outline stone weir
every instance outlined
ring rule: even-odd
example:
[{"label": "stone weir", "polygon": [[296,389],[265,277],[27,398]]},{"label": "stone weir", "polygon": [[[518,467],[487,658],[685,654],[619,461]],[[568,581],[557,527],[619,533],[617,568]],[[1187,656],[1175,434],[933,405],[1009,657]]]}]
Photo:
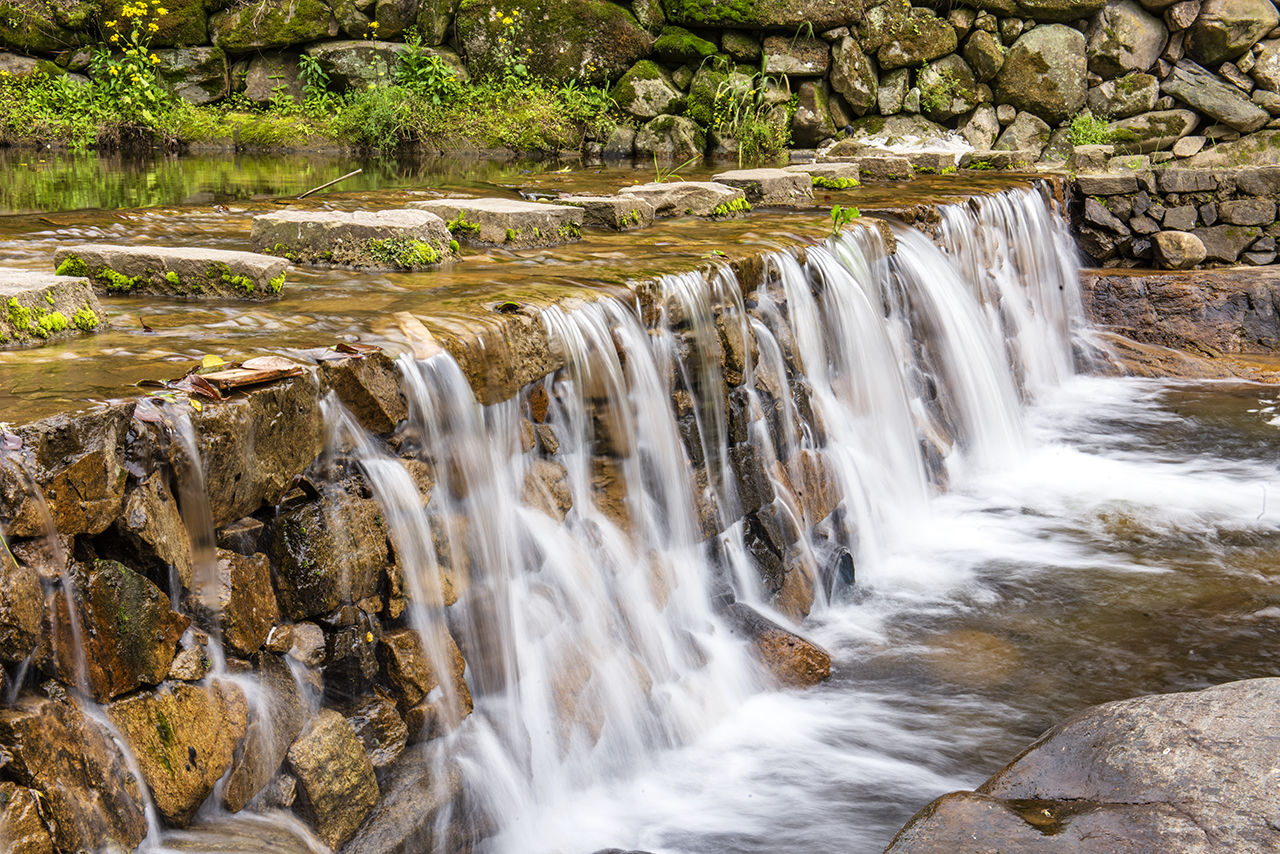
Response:
[{"label": "stone weir", "polygon": [[[267,809],[289,809],[324,844],[345,852],[460,850],[503,823],[492,792],[605,773],[595,763],[680,741],[682,728],[657,699],[702,690],[710,699],[772,685],[807,686],[827,677],[830,659],[796,627],[813,606],[854,580],[859,553],[892,510],[867,506],[870,472],[849,449],[862,440],[858,406],[903,417],[874,427],[892,440],[875,460],[887,500],[913,501],[942,486],[955,459],[1003,441],[978,423],[986,406],[947,365],[955,332],[930,299],[936,278],[961,288],[965,269],[1013,271],[1008,281],[984,280],[983,291],[1038,304],[1040,329],[1006,329],[998,358],[1030,343],[1058,348],[1014,371],[1029,386],[1071,369],[1070,328],[1082,322],[1068,237],[1045,192],[1018,189],[928,216],[957,271],[929,241],[903,226],[866,216],[820,247],[801,247],[542,306],[505,303],[435,336],[413,315],[399,318],[415,359],[353,347],[311,352],[309,362],[245,365],[246,386],[219,394],[215,377],[192,379],[189,393],[118,401],[0,431],[0,658],[5,664],[0,723],[0,834],[23,850],[133,848],[147,838],[182,847],[173,828],[221,826]],[[982,228],[1018,229],[1009,241],[967,241]],[[883,349],[867,362],[842,349],[851,340]],[[1065,270],[1034,290],[1017,272]],[[876,377],[890,373],[898,384],[880,399]],[[886,331],[886,311],[907,334]],[[501,743],[498,759],[475,746]]]}]

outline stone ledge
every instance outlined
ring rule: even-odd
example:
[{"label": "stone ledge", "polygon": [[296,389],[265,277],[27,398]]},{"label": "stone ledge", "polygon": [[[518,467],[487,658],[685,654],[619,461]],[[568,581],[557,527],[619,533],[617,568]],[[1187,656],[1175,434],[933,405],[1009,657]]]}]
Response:
[{"label": "stone ledge", "polygon": [[36,345],[58,339],[96,331],[102,327],[102,308],[88,280],[82,277],[59,276],[22,270],[0,268],[0,348]]},{"label": "stone ledge", "polygon": [[447,198],[407,203],[409,208],[431,212],[446,220],[449,230],[459,242],[474,245],[491,245],[519,248],[551,246],[579,240],[583,220],[582,210],[572,206],[493,198],[472,199],[464,198]]},{"label": "stone ledge", "polygon": [[57,249],[54,258],[57,274],[87,277],[99,291],[114,295],[142,294],[193,299],[224,298],[254,300],[278,298],[283,285],[288,264],[285,260],[261,254],[196,247],[123,246],[107,244],[85,244]]},{"label": "stone ledge", "polygon": [[252,241],[256,251],[283,257],[295,263],[330,264],[363,268],[381,268],[412,270],[435,266],[452,257],[451,237],[443,219],[427,210],[341,211],[285,211],[255,216],[252,225]]}]

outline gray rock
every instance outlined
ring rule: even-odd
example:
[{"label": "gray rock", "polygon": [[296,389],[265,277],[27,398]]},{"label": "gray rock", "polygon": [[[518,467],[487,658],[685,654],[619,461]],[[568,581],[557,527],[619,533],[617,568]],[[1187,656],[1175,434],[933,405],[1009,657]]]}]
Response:
[{"label": "gray rock", "polygon": [[279,97],[287,97],[301,101],[304,95],[299,68],[300,53],[274,51],[253,56],[237,63],[232,75],[236,78],[236,87],[245,98],[255,103],[265,104]]},{"label": "gray rock", "polygon": [[992,148],[1001,128],[996,116],[996,110],[989,103],[977,106],[973,111],[959,126],[959,132],[969,145],[976,149],[986,150]]},{"label": "gray rock", "polygon": [[1236,87],[1188,59],[1184,59],[1175,66],[1170,76],[1165,79],[1162,85],[1163,91],[1217,120],[1243,133],[1249,133],[1262,127],[1271,119],[1266,111],[1255,105]]},{"label": "gray rock", "polygon": [[321,709],[308,723],[287,753],[289,763],[305,796],[309,814],[320,838],[332,848],[337,849],[350,839],[377,802],[379,791],[372,763],[351,726],[341,714],[330,709]]},{"label": "gray rock", "polygon": [[1222,224],[1195,229],[1193,233],[1199,238],[1205,247],[1207,259],[1233,264],[1237,261],[1243,251],[1263,234],[1262,229],[1255,227]]},{"label": "gray rock", "polygon": [[910,71],[906,69],[899,69],[887,73],[880,79],[877,95],[877,108],[882,116],[892,116],[901,112],[907,94],[910,88]]},{"label": "gray rock", "polygon": [[961,167],[973,168],[980,164],[979,168],[996,169],[1025,169],[1031,167],[1037,156],[1035,151],[976,150],[962,156]]},{"label": "gray rock", "polygon": [[1230,83],[1235,86],[1247,95],[1251,93],[1254,87],[1252,79],[1245,75],[1235,63],[1229,62],[1224,62],[1218,68],[1218,74]]},{"label": "gray rock", "polygon": [[[1192,25],[1199,14],[1202,5],[1201,0],[1181,0],[1167,7],[1164,11],[1163,17],[1166,24],[1171,30],[1184,30]],[[1180,59],[1180,56],[1172,60]]]},{"label": "gray rock", "polygon": [[917,75],[917,85],[921,94],[921,110],[930,120],[941,123],[968,112],[975,108],[981,100],[976,80],[972,71],[962,58],[955,54],[950,54],[923,68]]},{"label": "gray rock", "polygon": [[1189,110],[1168,110],[1146,113],[1112,122],[1108,127],[1117,149],[1136,152],[1147,152],[1167,148],[1194,131],[1199,120],[1196,114]]},{"label": "gray rock", "polygon": [[806,81],[801,84],[797,93],[797,102],[791,125],[792,138],[795,144],[806,147],[814,147],[835,135],[837,128],[837,123],[832,113],[829,90],[826,81]]},{"label": "gray rock", "polygon": [[434,266],[451,258],[450,234],[443,219],[432,212],[417,210],[356,211],[287,211],[258,215],[253,219],[251,237],[255,250],[284,257],[295,263],[332,264],[350,267],[412,270]]},{"label": "gray rock", "polygon": [[702,38],[679,26],[670,25],[664,27],[652,46],[652,54],[666,63],[679,64],[688,62],[697,63],[717,53],[718,49],[715,43]]},{"label": "gray rock", "polygon": [[[289,667],[280,656],[263,654],[258,657],[255,670],[260,691],[251,710],[251,716],[242,745],[228,775],[222,796],[224,806],[232,812],[239,812],[272,780],[285,758],[287,750],[301,731],[307,712],[298,683]],[[318,639],[319,657],[323,655],[323,635]],[[321,630],[313,624],[301,624],[320,634]]]},{"label": "gray rock", "polygon": [[1156,62],[1165,46],[1168,34],[1162,21],[1144,10],[1132,0],[1110,0],[1093,22],[1093,30],[1088,42],[1088,69],[1104,77],[1118,77],[1132,71],[1145,72]]},{"label": "gray rock", "polygon": [[808,175],[794,173],[781,169],[762,168],[758,169],[733,170],[712,175],[712,181],[743,190],[747,201],[753,204],[773,206],[805,206],[813,201],[812,180]]},{"label": "gray rock", "polygon": [[937,17],[931,9],[917,8],[905,4],[887,3],[867,10],[865,27],[861,40],[866,51],[876,50],[876,57],[882,70],[916,66],[954,52],[957,46],[956,32],[944,19]]},{"label": "gray rock", "polygon": [[162,49],[153,52],[160,60],[156,67],[158,80],[166,89],[189,103],[200,105],[211,103],[230,94],[230,79],[225,53],[218,47],[190,47],[192,48]]},{"label": "gray rock", "polygon": [[1161,170],[1156,174],[1160,190],[1167,193],[1211,192],[1217,190],[1217,183],[1213,173],[1209,170],[1167,168]]},{"label": "gray rock", "polygon": [[1017,0],[1018,11],[1024,16],[1036,22],[1048,21],[1055,22],[1066,22],[1088,17],[1102,8],[1104,0]]},{"label": "gray rock", "polygon": [[1167,209],[1162,220],[1165,229],[1173,231],[1189,231],[1194,228],[1197,223],[1199,215],[1198,210],[1194,205],[1181,205]]},{"label": "gray rock", "polygon": [[1102,173],[1079,174],[1076,178],[1077,188],[1081,194],[1088,196],[1098,195],[1105,196],[1117,195],[1134,193],[1138,191],[1138,184],[1136,175],[1131,172],[1112,172]]},{"label": "gray rock", "polygon": [[102,308],[87,278],[67,275],[52,275],[0,267],[0,301],[6,308],[0,315],[0,349],[17,346],[27,346],[96,331],[102,326]]},{"label": "gray rock", "polygon": [[740,189],[713,182],[677,181],[673,182],[653,183],[625,187],[620,190],[620,195],[643,199],[652,205],[657,217],[667,217],[684,215],[705,216],[717,215],[718,208],[728,213],[731,206],[740,206],[746,202],[745,193]]},{"label": "gray rock", "polygon": [[1222,201],[1218,203],[1218,212],[1222,221],[1228,224],[1244,226],[1269,225],[1276,221],[1276,205],[1273,201],[1262,199],[1239,199]]},{"label": "gray rock", "polygon": [[830,82],[831,87],[842,96],[851,109],[858,115],[864,115],[877,107],[879,87],[875,69],[870,59],[861,49],[854,38],[844,36],[832,48]]},{"label": "gray rock", "polygon": [[314,41],[338,35],[339,27],[329,7],[321,0],[299,0],[286,4],[279,4],[269,0],[260,0],[218,12],[210,16],[208,23],[211,41],[229,54],[241,54],[264,49],[284,48],[296,44]]},{"label": "gray rock", "polygon": [[1107,162],[1114,153],[1114,147],[1110,145],[1082,145],[1073,147],[1072,154],[1067,164],[1068,169],[1080,173],[1105,171]]},{"label": "gray rock", "polygon": [[914,177],[914,170],[911,162],[907,157],[895,155],[870,155],[858,159],[859,174],[863,180],[884,181],[908,180]]},{"label": "gray rock", "polygon": [[760,41],[748,33],[736,30],[725,30],[721,36],[721,49],[732,58],[740,62],[757,65],[762,55],[762,45]]},{"label": "gray rock", "polygon": [[1260,43],[1260,49],[1256,55],[1254,64],[1250,72],[1251,77],[1260,88],[1273,92],[1280,93],[1280,40],[1268,40]]},{"label": "gray rock", "polygon": [[993,147],[994,150],[1015,151],[1033,151],[1037,159],[1046,145],[1050,135],[1050,129],[1048,125],[1030,112],[1019,112],[1016,118],[1002,133]]},{"label": "gray rock", "polygon": [[1199,15],[1188,31],[1186,46],[1188,55],[1203,64],[1214,65],[1240,57],[1280,22],[1276,7],[1268,0],[1203,0]]},{"label": "gray rock", "polygon": [[583,221],[584,226],[605,228],[622,231],[646,227],[654,221],[654,210],[652,205],[645,200],[621,195],[610,196],[566,195],[555,199],[558,204],[571,205],[582,209]]},{"label": "gray rock", "polygon": [[652,157],[664,163],[682,163],[693,157],[702,155],[706,146],[705,132],[690,118],[683,116],[662,115],[643,125],[635,135],[634,153],[637,158],[644,160]]},{"label": "gray rock", "polygon": [[819,39],[802,36],[794,37],[782,35],[770,35],[763,40],[764,69],[766,73],[796,76],[824,76],[830,66],[830,51],[827,43]]},{"label": "gray rock", "polygon": [[445,198],[407,203],[408,207],[433,213],[447,221],[454,236],[461,242],[476,245],[499,245],[516,248],[558,245],[580,239],[582,212],[576,207],[518,200],[489,198],[483,199]]},{"label": "gray rock", "polygon": [[1280,166],[1244,168],[1236,172],[1235,179],[1238,192],[1242,194],[1257,196],[1273,197],[1280,196]]},{"label": "gray rock", "polygon": [[631,159],[634,154],[636,131],[624,125],[619,125],[611,133],[606,141],[602,151],[603,157],[607,159]]},{"label": "gray rock", "polygon": [[1154,234],[1160,230],[1160,225],[1148,216],[1139,215],[1130,218],[1129,223],[1130,230],[1139,235],[1150,235]]},{"label": "gray rock", "polygon": [[1005,62],[1006,49],[994,35],[981,30],[975,30],[966,41],[963,52],[964,58],[972,69],[977,80],[985,82],[994,79]]},{"label": "gray rock", "polygon": [[818,162],[784,167],[784,171],[804,174],[810,182],[817,186],[823,181],[838,183],[853,181],[855,186],[860,182],[861,175],[859,162],[854,158],[847,162]]},{"label": "gray rock", "polygon": [[652,119],[665,113],[678,113],[684,109],[685,98],[668,71],[650,60],[641,60],[625,72],[612,89],[610,93],[620,108],[631,115],[644,120]]},{"label": "gray rock", "polygon": [[278,297],[283,286],[287,261],[269,256],[245,252],[189,247],[120,246],[108,244],[83,244],[58,248],[54,259],[59,273],[87,277],[98,290],[112,295],[151,294],[171,297],[198,298],[271,299]]},{"label": "gray rock", "polygon": [[1265,110],[1272,116],[1280,115],[1280,93],[1273,92],[1265,89],[1255,89],[1251,94],[1250,98],[1257,105]]},{"label": "gray rock", "polygon": [[1095,115],[1115,119],[1127,118],[1138,114],[1152,111],[1159,96],[1159,82],[1154,76],[1143,73],[1132,73],[1120,79],[1109,79],[1090,89],[1087,98],[1088,107]]},{"label": "gray rock", "polygon": [[1198,210],[1200,219],[1206,226],[1214,226],[1218,221],[1218,208],[1215,202],[1209,202],[1200,206]]},{"label": "gray rock", "polygon": [[[370,85],[385,84],[393,80],[400,55],[407,49],[405,43],[353,39],[318,43],[306,48],[305,53],[317,60],[324,71],[329,74],[331,86],[336,89],[364,89]],[[469,78],[465,65],[457,55],[447,48],[424,48],[424,53],[438,58],[451,70],[459,81],[465,81]]]},{"label": "gray rock", "polygon": [[1189,136],[1182,138],[1175,142],[1172,148],[1172,152],[1176,157],[1183,158],[1194,156],[1204,147],[1206,141],[1204,137],[1200,136]]},{"label": "gray rock", "polygon": [[1127,235],[1129,231],[1125,223],[1108,210],[1102,203],[1093,198],[1086,198],[1084,208],[1084,216],[1086,221],[1100,227],[1108,230],[1118,235]]},{"label": "gray rock", "polygon": [[1267,266],[1273,264],[1277,256],[1276,250],[1269,251],[1248,251],[1243,253],[1240,260],[1247,265],[1252,266]]},{"label": "gray rock", "polygon": [[1086,99],[1086,57],[1084,36],[1076,30],[1057,24],[1038,27],[1019,37],[1012,47],[996,79],[995,91],[998,101],[1032,113],[1051,124],[1057,124],[1080,110]]}]

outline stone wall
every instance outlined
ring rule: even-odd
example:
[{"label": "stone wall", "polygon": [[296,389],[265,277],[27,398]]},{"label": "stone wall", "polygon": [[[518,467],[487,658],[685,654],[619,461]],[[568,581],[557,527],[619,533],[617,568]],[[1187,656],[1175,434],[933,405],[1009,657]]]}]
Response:
[{"label": "stone wall", "polygon": [[1074,181],[1078,196],[1074,209],[1080,249],[1095,266],[1177,269],[1242,264],[1257,266],[1272,264],[1277,256],[1276,239],[1280,234],[1276,201],[1280,194],[1280,167],[1253,167],[1238,169],[1202,169],[1168,168],[1079,173]]},{"label": "stone wall", "polygon": [[[975,148],[1023,151],[1030,160],[1064,161],[1072,150],[1066,127],[1085,108],[1109,121],[1108,132],[1130,151],[1196,157],[1205,143],[1222,142],[1219,158],[1275,158],[1274,131],[1280,124],[1280,16],[1271,0],[972,0],[964,5],[852,0],[632,0],[631,4],[594,0],[272,0],[238,3],[173,0],[155,40],[162,76],[181,97],[203,104],[237,92],[262,103],[278,92],[299,95],[298,60],[303,53],[318,59],[338,90],[388,79],[407,28],[416,27],[426,45],[463,74],[486,74],[515,61],[552,80],[612,84],[612,94],[640,131],[623,130],[605,143],[606,152],[622,155],[653,150],[656,138],[684,137],[692,147],[728,154],[733,145],[714,133],[717,92],[760,85],[778,123],[789,122],[796,146],[815,147],[851,126],[874,136],[927,136],[958,129]],[[118,10],[111,0],[3,0],[0,46],[30,58],[7,56],[0,65],[23,74],[47,59],[72,72],[84,71],[102,23]]]}]

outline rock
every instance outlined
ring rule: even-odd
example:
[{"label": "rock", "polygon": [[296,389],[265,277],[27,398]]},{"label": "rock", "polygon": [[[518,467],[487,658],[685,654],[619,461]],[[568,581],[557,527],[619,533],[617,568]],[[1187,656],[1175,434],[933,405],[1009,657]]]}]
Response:
[{"label": "rock", "polygon": [[757,65],[762,57],[762,45],[760,40],[749,33],[736,30],[724,30],[720,37],[720,44],[721,50],[735,60],[742,63]]},{"label": "rock", "polygon": [[258,554],[248,557],[221,549],[217,551],[218,571],[218,598],[223,640],[234,652],[247,657],[257,652],[263,645],[272,627],[279,618],[279,610],[271,583],[270,568],[266,555]]},{"label": "rock", "polygon": [[[1173,31],[1184,30],[1191,26],[1200,13],[1202,4],[1201,0],[1181,0],[1165,8],[1163,17],[1166,24]],[[1182,57],[1178,56],[1170,60],[1175,62]]]},{"label": "rock", "polygon": [[347,410],[364,429],[376,434],[385,434],[394,430],[409,414],[401,393],[399,373],[393,361],[384,352],[364,353],[361,357],[323,361],[320,367],[324,384],[337,396]]},{"label": "rock", "polygon": [[388,557],[386,533],[379,506],[376,501],[354,497],[339,489],[322,499],[279,514],[273,526],[272,552],[279,606],[284,614],[295,620],[326,614],[344,604],[354,603],[375,594]]},{"label": "rock", "polygon": [[21,662],[31,654],[40,638],[43,611],[42,607],[43,593],[39,576],[35,568],[15,560],[7,547],[0,543],[0,660],[10,663]]},{"label": "rock", "polygon": [[634,152],[634,147],[636,134],[635,130],[624,125],[619,125],[611,133],[605,143],[602,152],[603,158],[607,160],[616,159],[632,159]]},{"label": "rock", "polygon": [[0,782],[0,828],[0,842],[10,854],[54,854],[53,840],[41,816],[40,793],[34,790],[18,786],[11,782]]},{"label": "rock", "polygon": [[706,143],[705,133],[693,120],[682,116],[663,115],[652,120],[641,127],[635,138],[635,154],[640,160],[655,156],[660,163],[682,163],[703,153]]},{"label": "rock", "polygon": [[232,88],[237,90],[249,101],[260,104],[267,104],[278,98],[288,97],[300,102],[305,97],[299,67],[301,54],[291,51],[271,51],[260,54],[254,54],[238,61],[231,70]]},{"label": "rock", "polygon": [[793,687],[808,687],[824,681],[830,674],[830,656],[821,648],[774,623],[743,603],[736,602],[728,606],[723,615],[732,631],[747,638],[752,644],[753,652],[765,666],[782,684]]},{"label": "rock", "polygon": [[129,295],[148,294],[172,297],[195,298],[277,299],[284,284],[287,263],[283,260],[253,253],[196,247],[164,247],[130,246],[95,243],[60,247],[54,255],[58,275],[87,277],[97,289],[111,295]]},{"label": "rock", "polygon": [[1079,174],[1076,179],[1077,188],[1082,195],[1089,196],[1106,196],[1136,193],[1139,189],[1136,175],[1131,172],[1109,172],[1111,173]]},{"label": "rock", "polygon": [[994,79],[1004,64],[1006,53],[1005,48],[995,36],[982,30],[975,30],[966,41],[963,52],[964,59],[972,69],[974,75],[978,81],[988,81]]},{"label": "rock", "polygon": [[1262,235],[1261,229],[1254,227],[1231,225],[1225,224],[1195,229],[1193,233],[1200,239],[1205,248],[1207,260],[1218,261],[1229,264],[1235,264],[1243,251]]},{"label": "rock", "polygon": [[1248,76],[1243,73],[1235,63],[1229,62],[1224,62],[1218,68],[1218,74],[1247,95],[1251,93],[1254,87],[1253,81]]},{"label": "rock", "polygon": [[1112,122],[1107,126],[1117,149],[1133,152],[1147,152],[1166,148],[1194,131],[1199,120],[1194,112],[1187,110],[1170,110],[1146,113]]},{"label": "rock", "polygon": [[[301,732],[307,713],[303,698],[293,674],[281,657],[265,654],[258,657],[256,669],[260,693],[252,710],[244,740],[229,774],[222,793],[223,805],[232,812],[239,812],[274,778],[284,760],[288,749]],[[320,632],[313,624],[305,624]]]},{"label": "rock", "polygon": [[1268,112],[1273,117],[1280,115],[1280,94],[1262,89],[1256,89],[1250,94],[1250,99],[1257,105]]},{"label": "rock", "polygon": [[209,20],[210,37],[213,43],[229,54],[247,53],[257,50],[286,47],[338,35],[338,26],[328,6],[321,0],[293,0],[289,3],[278,0],[260,0],[244,5],[239,5],[212,15]]},{"label": "rock", "polygon": [[379,769],[389,766],[403,753],[408,741],[408,728],[397,711],[395,702],[386,692],[376,689],[371,693],[344,706],[343,713],[354,732],[361,742],[374,768]]},{"label": "rock", "polygon": [[1072,153],[1067,164],[1067,168],[1081,173],[1107,170],[1108,161],[1114,153],[1114,147],[1110,145],[1079,145],[1073,147]]},{"label": "rock", "polygon": [[1106,0],[1017,0],[1018,11],[1022,16],[1030,18],[1037,22],[1044,21],[1063,22],[1076,20],[1087,17],[1098,11]]},{"label": "rock", "polygon": [[1175,142],[1172,149],[1172,153],[1179,158],[1184,158],[1193,156],[1199,152],[1205,145],[1205,138],[1201,136],[1188,136],[1180,139]]},{"label": "rock", "polygon": [[953,138],[952,133],[944,127],[919,115],[900,115],[888,117],[870,116],[852,121],[849,135],[838,142],[821,156],[829,162],[842,157],[861,157],[870,154],[886,154],[885,147],[905,143],[914,148],[926,148],[936,143],[941,143],[937,147],[947,148],[946,143]]},{"label": "rock", "polygon": [[807,175],[786,171],[782,169],[760,168],[727,171],[713,175],[712,182],[741,189],[749,203],[770,206],[803,206],[813,202],[812,181]]},{"label": "rock", "polygon": [[886,74],[881,78],[877,92],[877,109],[882,116],[892,117],[902,111],[906,96],[910,88],[910,69],[899,69]]},{"label": "rock", "polygon": [[302,211],[288,210],[258,215],[253,218],[251,240],[256,251],[285,258],[294,263],[330,264],[360,268],[415,270],[437,265],[452,258],[451,237],[443,219],[430,211],[402,210],[373,211]]},{"label": "rock", "polygon": [[184,828],[230,765],[234,748],[245,733],[247,708],[243,692],[230,682],[215,681],[206,687],[181,682],[167,683],[154,692],[137,694],[110,704],[106,710],[107,716],[129,744],[157,808],[169,823]]},{"label": "rock", "polygon": [[0,742],[6,754],[5,776],[12,781],[39,792],[47,804],[47,817],[59,851],[97,850],[111,843],[133,851],[148,832],[141,806],[141,795],[121,752],[105,731],[71,703],[26,695],[0,711]]},{"label": "rock", "polygon": [[455,764],[418,761],[396,763],[381,773],[382,797],[358,834],[344,850],[342,854],[384,854],[391,851],[413,851],[427,839],[436,839],[442,811],[455,804],[462,790],[462,776]]},{"label": "rock", "polygon": [[863,39],[863,47],[870,52],[872,43],[877,45],[876,57],[882,70],[891,70],[903,67],[914,67],[953,53],[958,43],[955,31],[944,19],[937,17],[932,10],[893,3],[872,7],[867,13],[868,36]]},{"label": "rock", "polygon": [[1184,59],[1175,66],[1171,75],[1164,80],[1162,86],[1163,91],[1217,120],[1243,133],[1250,133],[1263,127],[1270,119],[1269,114],[1255,105],[1237,88],[1191,61]]},{"label": "rock", "polygon": [[715,43],[702,38],[679,26],[671,25],[664,27],[652,46],[652,53],[661,61],[677,64],[689,62],[697,63],[716,54],[718,49]]},{"label": "rock", "polygon": [[379,791],[372,763],[350,725],[342,715],[330,709],[321,709],[308,723],[288,751],[288,760],[305,801],[305,811],[309,814],[320,840],[336,850],[350,839],[377,802]]},{"label": "rock", "polygon": [[679,113],[684,109],[685,96],[676,85],[669,72],[650,60],[641,60],[625,72],[611,90],[611,95],[620,108],[631,115],[644,120],[649,120],[665,113]]},{"label": "rock", "polygon": [[931,121],[944,122],[970,111],[976,107],[981,98],[974,75],[965,61],[952,53],[921,69],[917,76],[917,84],[920,90],[922,111]]},{"label": "rock", "polygon": [[1075,148],[1070,140],[1070,128],[1059,127],[1052,132],[1047,145],[1040,155],[1042,162],[1064,164],[1071,158]]},{"label": "rock", "polygon": [[840,39],[831,49],[830,86],[842,97],[856,115],[867,114],[877,107],[879,87],[875,69],[870,58],[864,53],[853,38],[847,36]]},{"label": "rock", "polygon": [[[501,74],[509,56],[520,56],[531,75],[560,81],[579,79],[583,82],[598,85],[617,79],[625,70],[648,54],[652,44],[650,36],[629,11],[607,0],[550,0],[546,3],[499,6],[489,0],[460,0],[454,26],[469,68],[474,75]],[[502,22],[505,16],[518,22],[510,27]],[[689,22],[668,16],[675,23],[684,24]]]},{"label": "rock", "polygon": [[38,344],[95,331],[101,326],[102,308],[87,279],[80,277],[58,276],[0,267],[0,348]]},{"label": "rock", "polygon": [[1222,201],[1218,203],[1218,210],[1221,220],[1227,224],[1243,226],[1269,225],[1276,221],[1276,206],[1273,201],[1261,199],[1240,199]]},{"label": "rock", "polygon": [[87,2],[59,2],[55,0],[8,0],[5,5],[5,14],[0,17],[0,47],[27,53],[53,53],[88,43],[88,23],[98,15],[98,4]]},{"label": "rock", "polygon": [[1032,113],[1051,124],[1057,124],[1079,111],[1086,99],[1085,71],[1085,39],[1078,31],[1058,24],[1037,27],[1019,37],[1012,47],[996,79],[996,95],[998,101]]},{"label": "rock", "polygon": [[1001,134],[994,146],[994,150],[1015,151],[1034,151],[1034,158],[1038,159],[1048,141],[1050,134],[1050,127],[1030,112],[1020,112],[1017,117]]},{"label": "rock", "polygon": [[1259,87],[1268,91],[1280,93],[1280,40],[1270,40],[1259,43],[1260,50],[1256,55],[1254,64],[1250,74],[1252,78]]},{"label": "rock", "polygon": [[1269,818],[1275,809],[1271,776],[1274,751],[1259,721],[1272,721],[1280,712],[1280,679],[1253,679],[1194,692],[1140,697],[1086,709],[1048,732],[973,793],[951,793],[922,809],[896,836],[885,854],[968,851],[1073,852],[1092,854],[1120,851],[1272,851],[1280,842],[1280,832]]},{"label": "rock", "polygon": [[1086,221],[1124,237],[1129,233],[1126,224],[1109,211],[1102,203],[1092,198],[1086,198],[1084,208],[1084,217]]},{"label": "rock", "polygon": [[288,655],[304,665],[310,667],[317,667],[323,664],[325,653],[325,637],[322,629],[314,623],[306,622],[301,622],[293,625],[291,634],[292,645]]},{"label": "rock", "polygon": [[797,104],[791,126],[791,133],[794,144],[807,147],[814,147],[835,135],[837,128],[837,122],[832,109],[831,94],[825,81],[806,81],[801,85],[797,94]]},{"label": "rock", "polygon": [[560,463],[545,459],[535,459],[525,474],[521,495],[526,505],[541,511],[561,524],[574,503],[568,480],[568,473]]},{"label": "rock", "polygon": [[504,245],[511,248],[521,248],[556,245],[580,239],[582,215],[580,210],[571,206],[492,198],[473,199],[465,198],[445,198],[408,203],[409,207],[430,212],[448,221],[449,229],[460,241],[473,245]]},{"label": "rock", "polygon": [[1189,231],[1196,226],[1198,215],[1198,211],[1194,205],[1181,205],[1166,210],[1162,222],[1167,230],[1174,231]]},{"label": "rock", "polygon": [[[155,68],[159,82],[170,92],[188,102],[197,105],[205,105],[230,95],[230,80],[226,56],[222,49],[215,47],[184,47],[173,49],[160,49],[153,52],[160,59]],[[192,8],[202,9],[199,3]]]},{"label": "rock", "polygon": [[585,226],[603,228],[622,231],[646,227],[652,223],[654,218],[654,210],[652,205],[642,199],[620,195],[607,196],[569,195],[557,197],[556,201],[560,204],[571,205],[582,209],[583,222]]},{"label": "rock", "polygon": [[52,639],[51,662],[62,681],[77,685],[81,671],[88,682],[87,689],[100,702],[134,690],[140,686],[158,684],[166,677],[175,654],[177,642],[190,623],[189,618],[170,610],[170,599],[151,581],[114,561],[98,560],[90,564],[78,564],[73,568],[71,588],[75,595],[78,632],[73,632],[66,596],[56,592],[50,598],[50,619],[56,628]]},{"label": "rock", "polygon": [[1127,118],[1138,114],[1153,111],[1159,95],[1159,81],[1152,75],[1140,73],[1132,73],[1118,80],[1105,80],[1100,85],[1089,90],[1087,98],[1087,106],[1095,115],[1115,119]]},{"label": "rock", "polygon": [[1034,150],[1015,151],[997,150],[975,150],[962,156],[961,166],[965,168],[992,169],[1025,169],[1031,167],[1037,156]]},{"label": "rock", "polygon": [[388,631],[381,640],[378,653],[400,708],[406,710],[418,705],[437,687],[446,685],[446,693],[467,693],[464,705],[469,713],[471,700],[462,677],[466,664],[453,638],[444,627],[439,627],[432,639],[432,654],[425,648],[417,632],[407,628]]},{"label": "rock", "polygon": [[716,211],[723,211],[727,214],[733,209],[740,210],[746,203],[745,195],[741,189],[712,182],[679,181],[675,182],[652,183],[625,187],[620,190],[621,195],[643,199],[652,205],[658,218],[684,215],[705,216],[719,215]]},{"label": "rock", "polygon": [[996,111],[992,106],[985,104],[977,107],[959,127],[959,132],[966,142],[975,149],[984,150],[991,149],[997,139],[1000,129],[1000,125],[996,117]]},{"label": "rock", "polygon": [[1147,12],[1132,0],[1111,0],[1099,13],[1092,26],[1093,30],[1087,44],[1089,70],[1106,78],[1120,77],[1130,72],[1145,72],[1156,62],[1165,46],[1168,34],[1161,20]]},{"label": "rock", "polygon": [[194,583],[190,542],[187,529],[164,474],[155,471],[127,494],[122,514],[116,523],[116,529],[125,540],[131,543],[138,554],[151,560],[166,573],[172,568],[184,589],[194,590]]},{"label": "rock", "polygon": [[[364,89],[371,85],[383,84],[394,78],[399,59],[407,48],[404,43],[361,39],[325,42],[308,46],[304,52],[315,59],[329,76],[331,87],[338,90]],[[421,48],[425,56],[438,58],[451,71],[459,82],[466,82],[470,77],[465,65],[457,55],[447,48]]]},{"label": "rock", "polygon": [[1280,196],[1280,167],[1255,167],[1242,169],[1236,172],[1235,179],[1238,192],[1242,194],[1270,197]]},{"label": "rock", "polygon": [[764,72],[771,74],[783,74],[791,76],[825,76],[830,65],[830,51],[827,43],[819,39],[803,36],[770,35],[763,39]]},{"label": "rock", "polygon": [[1276,8],[1269,0],[1203,0],[1199,15],[1187,31],[1186,49],[1190,57],[1205,65],[1216,65],[1226,60],[1233,60],[1241,56],[1280,23]]}]

